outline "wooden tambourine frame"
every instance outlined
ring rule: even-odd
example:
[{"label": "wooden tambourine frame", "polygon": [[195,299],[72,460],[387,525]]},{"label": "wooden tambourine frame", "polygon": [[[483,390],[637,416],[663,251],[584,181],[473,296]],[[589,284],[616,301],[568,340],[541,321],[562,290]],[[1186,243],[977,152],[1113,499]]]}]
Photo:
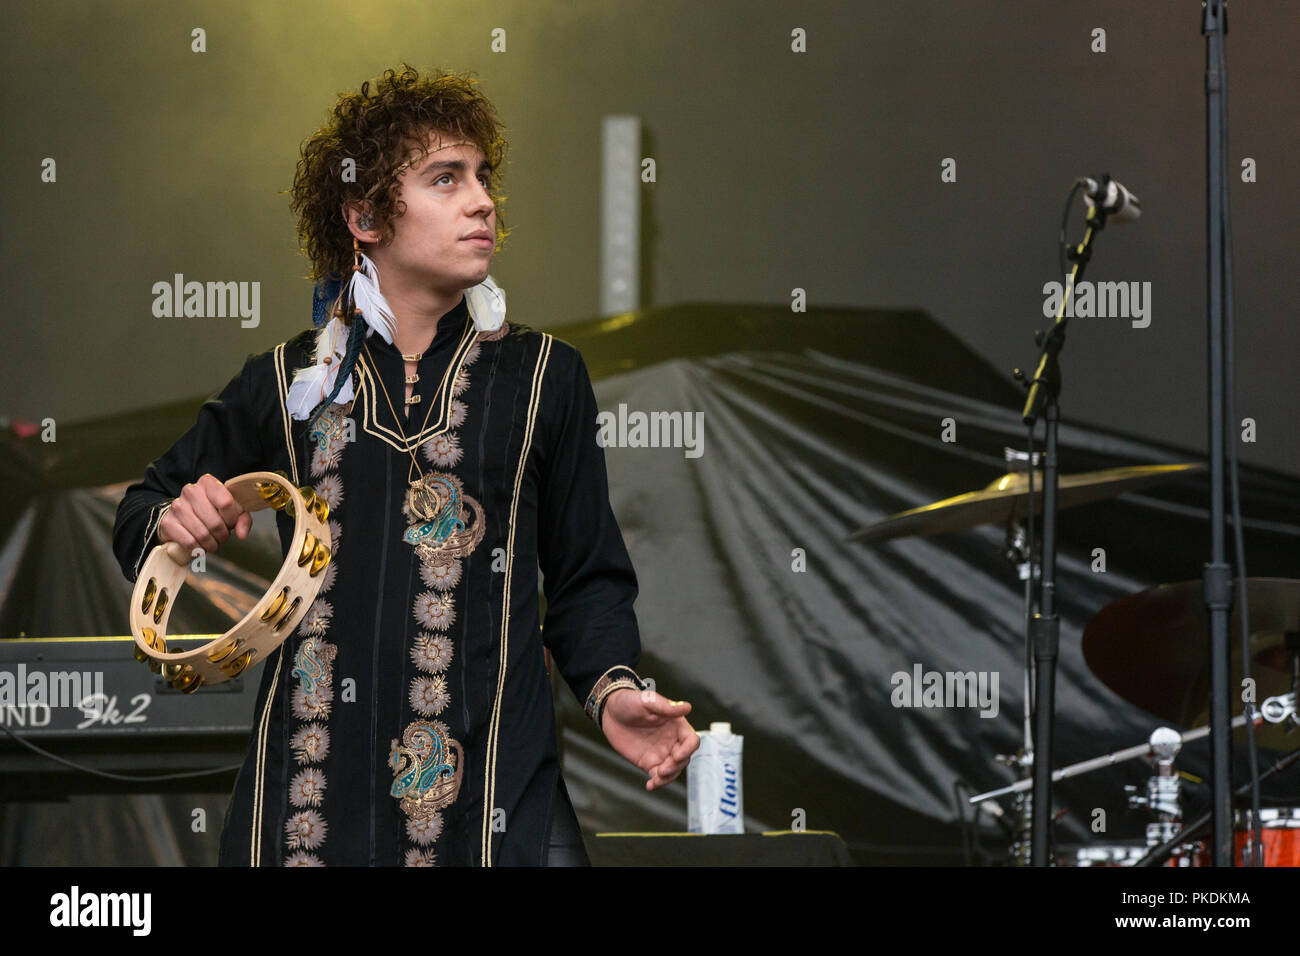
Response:
[{"label": "wooden tambourine frame", "polygon": [[224,485],[243,509],[251,513],[271,506],[295,519],[294,535],[286,559],[267,592],[247,614],[224,635],[197,648],[169,653],[166,641],[167,625],[176,597],[186,579],[190,555],[175,541],[154,547],[138,575],[130,609],[131,631],[135,640],[135,658],[162,675],[178,690],[191,694],[201,686],[226,682],[271,653],[289,636],[320,591],[331,556],[332,541],[328,523],[328,504],[309,486],[295,487],[283,472],[252,472],[227,480]]}]

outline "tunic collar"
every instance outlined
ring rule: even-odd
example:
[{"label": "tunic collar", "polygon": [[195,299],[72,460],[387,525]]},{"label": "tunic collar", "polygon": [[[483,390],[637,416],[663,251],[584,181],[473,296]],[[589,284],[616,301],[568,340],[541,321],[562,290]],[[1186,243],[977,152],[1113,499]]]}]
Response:
[{"label": "tunic collar", "polygon": [[[466,324],[470,319],[467,300],[463,294],[458,304],[440,318],[437,324],[434,337],[422,354],[426,357],[432,353],[441,349],[448,341],[457,339],[464,333]],[[366,340],[367,345],[375,354],[384,353],[395,358],[400,358],[400,353],[396,346],[388,342],[380,335],[370,334]]]}]

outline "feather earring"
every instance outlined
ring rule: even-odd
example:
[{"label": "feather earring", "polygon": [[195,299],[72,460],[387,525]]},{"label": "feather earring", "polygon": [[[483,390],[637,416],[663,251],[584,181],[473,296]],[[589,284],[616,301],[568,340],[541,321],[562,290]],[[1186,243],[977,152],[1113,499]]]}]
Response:
[{"label": "feather earring", "polygon": [[[345,289],[337,276],[328,277],[316,286],[313,296],[313,322],[319,326],[326,313],[322,306],[335,291],[333,316],[317,333],[312,365],[300,369],[296,372],[287,397],[287,406],[294,420],[314,419],[313,413],[331,401],[345,403],[353,399],[352,372],[365,336],[375,332],[391,345],[394,340],[397,320],[379,288],[377,267],[360,249],[358,240],[354,237],[354,261],[351,278]],[[365,324],[354,321],[359,314]]]}]

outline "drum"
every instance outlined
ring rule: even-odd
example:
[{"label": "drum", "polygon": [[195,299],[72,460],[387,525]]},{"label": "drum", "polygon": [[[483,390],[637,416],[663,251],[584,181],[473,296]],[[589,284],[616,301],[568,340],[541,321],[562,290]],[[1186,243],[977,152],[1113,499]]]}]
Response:
[{"label": "drum", "polygon": [[[1263,851],[1263,865],[1267,867],[1289,867],[1300,866],[1300,808],[1292,807],[1260,808],[1260,838]],[[1234,842],[1239,865],[1249,865],[1252,830],[1251,823],[1252,815],[1250,810],[1236,812],[1234,819]]]},{"label": "drum", "polygon": [[[1056,866],[1064,867],[1133,867],[1151,848],[1145,843],[1096,845],[1062,847],[1058,850]],[[1180,868],[1210,865],[1207,858],[1204,845],[1200,843],[1185,844],[1174,850],[1163,866]]]},{"label": "drum", "polygon": [[1083,846],[1064,846],[1057,848],[1056,865],[1060,867],[1120,867],[1131,866],[1146,853],[1147,848],[1145,844],[1123,844],[1103,845],[1099,844]]}]

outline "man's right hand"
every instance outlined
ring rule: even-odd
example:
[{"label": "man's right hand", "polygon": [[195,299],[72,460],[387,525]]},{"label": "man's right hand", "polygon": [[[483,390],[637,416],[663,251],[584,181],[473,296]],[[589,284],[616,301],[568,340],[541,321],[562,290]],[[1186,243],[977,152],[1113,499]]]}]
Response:
[{"label": "man's right hand", "polygon": [[189,554],[197,547],[209,553],[215,552],[220,544],[228,540],[232,529],[240,540],[246,539],[251,528],[252,518],[235,500],[223,483],[209,473],[205,473],[196,482],[185,485],[159,523],[156,532],[160,542],[176,541]]}]

